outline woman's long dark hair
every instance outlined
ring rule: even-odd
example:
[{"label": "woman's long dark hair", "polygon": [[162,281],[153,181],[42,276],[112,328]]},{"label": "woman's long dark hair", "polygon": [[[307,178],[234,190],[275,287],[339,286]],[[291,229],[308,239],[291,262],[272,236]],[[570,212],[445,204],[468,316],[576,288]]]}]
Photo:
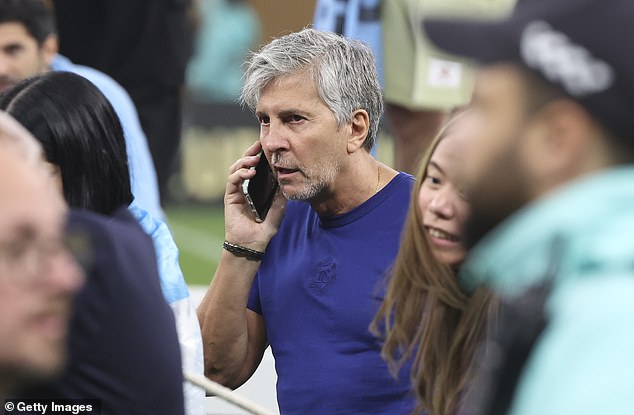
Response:
[{"label": "woman's long dark hair", "polygon": [[412,360],[411,378],[413,388],[419,403],[414,413],[426,413],[430,415],[455,415],[469,383],[473,361],[489,320],[496,306],[496,302],[487,288],[482,287],[473,292],[467,292],[461,287],[455,272],[449,265],[439,262],[435,257],[423,225],[422,215],[418,203],[421,186],[425,180],[429,163],[438,144],[449,134],[459,115],[454,115],[439,133],[423,157],[414,188],[400,246],[387,287],[385,297],[371,326],[371,331],[384,340],[381,353],[395,375],[407,361]]},{"label": "woman's long dark hair", "polygon": [[71,207],[82,208],[108,215],[120,206],[129,204],[133,199],[130,182],[125,141],[122,128],[114,109],[97,87],[81,76],[68,72],[51,72],[21,81],[0,95],[0,108],[14,117],[39,140],[43,147],[47,161],[59,167],[66,201]]}]

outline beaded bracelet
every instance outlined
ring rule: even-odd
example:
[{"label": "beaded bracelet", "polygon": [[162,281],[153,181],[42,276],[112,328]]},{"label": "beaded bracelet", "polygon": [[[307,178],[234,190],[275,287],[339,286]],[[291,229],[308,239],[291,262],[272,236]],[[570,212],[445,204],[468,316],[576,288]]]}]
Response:
[{"label": "beaded bracelet", "polygon": [[239,257],[243,257],[249,260],[260,261],[264,257],[264,252],[259,251],[255,250],[239,245],[231,243],[225,240],[223,243],[223,248],[234,255]]}]

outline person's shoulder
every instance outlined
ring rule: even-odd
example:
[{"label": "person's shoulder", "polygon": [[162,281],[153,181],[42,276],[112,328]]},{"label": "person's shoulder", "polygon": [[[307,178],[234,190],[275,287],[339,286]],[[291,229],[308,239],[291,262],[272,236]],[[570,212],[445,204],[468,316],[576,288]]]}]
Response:
[{"label": "person's shoulder", "polygon": [[152,273],[156,261],[151,238],[146,234],[125,206],[123,206],[108,216],[86,210],[72,209],[69,214],[68,225],[69,233],[84,242],[84,253],[91,259],[91,265],[97,269],[103,268],[120,269],[122,277],[129,274],[130,264],[134,264],[135,269],[148,268],[148,274]]},{"label": "person's shoulder", "polygon": [[[88,254],[83,265],[87,276],[85,284],[75,301],[75,312],[71,328],[69,370],[59,383],[59,387],[80,396],[86,392],[86,378],[90,378],[90,391],[120,413],[123,408],[160,406],[155,398],[147,398],[160,389],[171,391],[163,403],[173,400],[173,409],[182,406],[182,392],[181,363],[176,328],[172,311],[162,296],[152,242],[125,206],[107,216],[85,210],[71,210],[68,224],[78,237],[84,236],[89,240],[83,245]],[[123,395],[108,393],[119,387],[132,392],[133,400],[125,399]],[[153,384],[142,381],[149,377],[158,380]],[[151,362],[161,362],[157,366]]]},{"label": "person's shoulder", "polygon": [[128,104],[132,102],[126,90],[114,79],[105,73],[97,69],[87,66],[74,63],[62,55],[58,55],[51,66],[52,70],[59,71],[65,71],[74,73],[83,77],[91,82],[105,95],[115,108],[122,103]]},{"label": "person's shoulder", "polygon": [[415,178],[411,175],[407,173],[403,172],[398,172],[388,184],[388,186],[386,186],[386,190],[392,194],[400,194],[408,198],[410,197],[415,181]]},{"label": "person's shoulder", "polygon": [[108,216],[89,211],[74,209],[70,212],[67,226],[69,239],[76,256],[82,264],[88,278],[81,297],[90,303],[97,296],[103,304],[113,302],[131,307],[135,304],[139,306],[152,307],[156,304],[164,303],[160,288],[156,258],[152,240],[143,230],[132,215],[127,210],[125,205]]},{"label": "person's shoulder", "polygon": [[82,232],[88,236],[98,237],[102,240],[105,235],[120,236],[129,235],[133,236],[144,235],[143,231],[125,206],[123,206],[108,216],[91,211],[82,209],[70,209],[68,216],[68,226],[71,231],[78,232]]},{"label": "person's shoulder", "polygon": [[136,219],[132,215],[124,205],[109,216],[103,215],[95,212],[82,209],[71,209],[68,218],[68,226],[71,231],[82,232],[92,236],[115,235],[119,236],[130,235],[144,235],[143,231],[137,223]]},{"label": "person's shoulder", "polygon": [[139,206],[136,200],[133,200],[129,207],[127,213],[133,216],[145,232],[149,235],[154,237],[157,234],[161,234],[165,232],[169,232],[168,228],[164,221],[155,217],[145,209]]},{"label": "person's shoulder", "polygon": [[[566,281],[555,288],[546,305],[547,325],[533,351],[515,399],[514,414],[540,413],[557,414],[566,413],[585,414],[608,413],[626,413],[634,405],[632,372],[634,368],[631,357],[634,346],[634,333],[630,328],[634,315],[634,280],[633,275],[596,276]],[[544,413],[543,402],[549,402],[548,410]],[[601,379],[593,383],[592,379]]]},{"label": "person's shoulder", "polygon": [[[124,214],[127,216],[132,215],[141,228],[152,240],[159,258],[167,252],[171,252],[175,254],[168,254],[169,257],[176,256],[177,258],[178,247],[177,247],[172,234],[167,224],[163,220],[155,218],[146,210],[140,207],[133,201]],[[166,267],[166,262],[161,261],[162,266]],[[179,275],[183,273],[179,272],[173,271]],[[177,260],[175,265],[178,266]]]},{"label": "person's shoulder", "polygon": [[401,182],[407,185],[412,186],[415,182],[416,180],[414,176],[410,174],[405,172],[399,171],[395,178],[396,179]]},{"label": "person's shoulder", "polygon": [[[634,271],[628,273],[622,270],[619,274],[607,272],[610,266],[606,263],[606,269],[602,271],[598,270],[590,275],[575,275],[565,276],[555,287],[548,303],[548,307],[554,317],[566,318],[576,322],[581,325],[590,325],[595,324],[599,327],[605,324],[601,321],[610,322],[617,321],[623,318],[629,319],[634,318]],[[585,304],[592,304],[592,307],[580,307]],[[634,341],[634,331],[631,337]]]}]

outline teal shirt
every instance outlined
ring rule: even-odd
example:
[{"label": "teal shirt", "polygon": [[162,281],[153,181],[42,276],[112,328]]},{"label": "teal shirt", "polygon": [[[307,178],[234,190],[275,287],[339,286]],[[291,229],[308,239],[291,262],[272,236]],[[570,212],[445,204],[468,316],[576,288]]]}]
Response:
[{"label": "teal shirt", "polygon": [[511,408],[511,415],[614,414],[634,413],[634,167],[621,167],[583,178],[546,196],[515,214],[495,229],[472,250],[461,274],[462,283],[472,287],[486,282],[500,295],[511,297],[542,281],[553,259],[553,240],[558,239],[561,244],[557,270],[552,281],[552,291],[545,306],[548,325],[537,341],[521,376]]}]

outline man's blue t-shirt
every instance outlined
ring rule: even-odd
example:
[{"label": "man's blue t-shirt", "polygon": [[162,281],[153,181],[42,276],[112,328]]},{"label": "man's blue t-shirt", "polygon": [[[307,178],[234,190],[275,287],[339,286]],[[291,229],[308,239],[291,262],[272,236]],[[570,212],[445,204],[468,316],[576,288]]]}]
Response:
[{"label": "man's blue t-shirt", "polygon": [[401,172],[384,188],[370,199],[348,213],[332,217],[319,217],[309,203],[289,201],[281,227],[268,246],[251,291],[248,307],[263,316],[268,340],[275,358],[278,377],[277,390],[281,414],[313,414],[336,415],[368,414],[405,415],[410,413],[416,403],[409,384],[409,367],[404,368],[398,381],[391,376],[380,354],[381,343],[368,330],[382,299],[381,284],[396,256],[414,179]]}]

